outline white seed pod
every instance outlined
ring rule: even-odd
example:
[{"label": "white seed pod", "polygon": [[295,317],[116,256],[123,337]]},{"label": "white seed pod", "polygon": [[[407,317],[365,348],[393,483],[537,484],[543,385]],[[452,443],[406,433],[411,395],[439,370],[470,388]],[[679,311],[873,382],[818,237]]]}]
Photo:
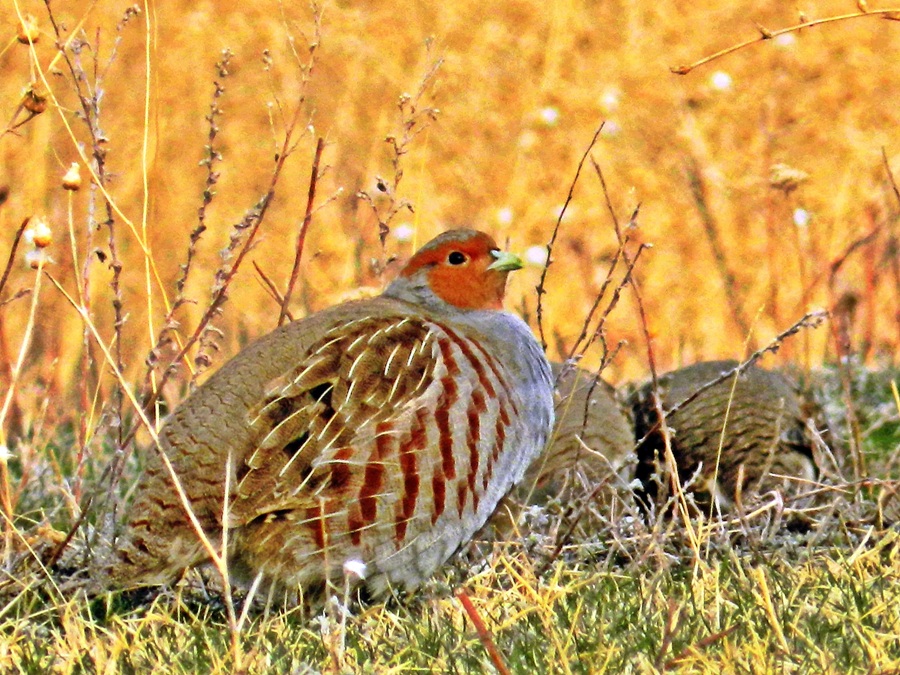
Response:
[{"label": "white seed pod", "polygon": [[40,33],[39,26],[36,18],[30,14],[24,15],[18,31],[17,38],[18,42],[23,44],[36,43],[39,41]]},{"label": "white seed pod", "polygon": [[35,218],[25,234],[26,241],[32,244],[38,249],[42,249],[48,247],[52,242],[52,231],[45,220],[42,218]]},{"label": "white seed pod", "polygon": [[62,181],[62,185],[65,190],[76,191],[80,189],[82,181],[80,173],[80,167],[77,162],[73,162],[63,177]]}]

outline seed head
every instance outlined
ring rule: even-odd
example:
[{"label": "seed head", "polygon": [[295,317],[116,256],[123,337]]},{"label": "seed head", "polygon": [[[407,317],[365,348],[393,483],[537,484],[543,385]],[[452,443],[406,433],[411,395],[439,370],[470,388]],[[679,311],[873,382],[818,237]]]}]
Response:
[{"label": "seed head", "polygon": [[38,43],[40,35],[39,26],[37,20],[32,14],[26,14],[23,18],[22,22],[19,27],[17,39],[21,44]]},{"label": "seed head", "polygon": [[49,246],[52,242],[52,232],[46,221],[42,218],[35,218],[29,228],[24,235],[27,242],[33,244],[36,249],[43,249]]},{"label": "seed head", "polygon": [[345,575],[352,578],[355,577],[360,580],[365,580],[367,572],[367,567],[365,563],[358,559],[348,559],[343,563],[343,568]]},{"label": "seed head", "polygon": [[31,82],[24,92],[21,103],[23,107],[34,115],[37,115],[44,112],[47,106],[47,98],[46,93],[40,85],[36,82]]},{"label": "seed head", "polygon": [[24,256],[26,264],[32,269],[38,269],[42,263],[45,264],[51,260],[44,249],[35,248],[28,251]]},{"label": "seed head", "polygon": [[77,162],[73,162],[65,174],[62,180],[63,188],[70,191],[76,191],[80,189],[82,181],[80,173],[80,167]]},{"label": "seed head", "polygon": [[805,172],[794,168],[784,163],[777,163],[770,168],[769,183],[771,187],[789,194],[795,190],[803,183],[809,179],[809,175]]}]

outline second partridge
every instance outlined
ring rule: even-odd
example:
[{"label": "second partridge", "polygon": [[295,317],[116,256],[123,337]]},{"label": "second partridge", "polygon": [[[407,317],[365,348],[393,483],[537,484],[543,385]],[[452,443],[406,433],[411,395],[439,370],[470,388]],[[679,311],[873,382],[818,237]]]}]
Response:
[{"label": "second partridge", "polygon": [[[708,388],[702,389],[739,364],[734,361],[712,361],[699,363],[672,372],[659,378],[661,402],[664,410],[680,404],[697,393],[694,399],[667,417],[666,424],[672,430],[671,446],[682,485],[693,480],[694,491],[703,503],[713,499],[723,508],[730,507],[738,494],[777,489],[787,493],[802,490],[817,474],[813,456],[814,438],[797,389],[783,374],[752,366],[736,378],[730,376]],[[651,385],[647,384],[631,397],[636,439],[646,439],[639,445],[636,475],[644,487],[639,499],[646,503],[656,499],[658,488],[657,467],[661,464],[665,445],[653,399]]]}]

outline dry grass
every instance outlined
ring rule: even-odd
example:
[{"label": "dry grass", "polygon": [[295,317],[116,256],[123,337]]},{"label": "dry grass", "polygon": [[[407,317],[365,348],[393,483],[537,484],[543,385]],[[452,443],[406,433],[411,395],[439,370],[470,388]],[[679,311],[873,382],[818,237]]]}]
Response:
[{"label": "dry grass", "polygon": [[[484,667],[491,638],[511,672],[640,672],[678,668],[698,672],[841,672],[900,669],[895,486],[898,471],[896,367],[900,340],[900,196],[888,173],[900,171],[899,23],[878,14],[785,33],[675,76],[669,69],[803,19],[779,3],[541,3],[522,0],[491,8],[465,1],[359,7],[343,2],[317,10],[302,4],[157,3],[132,11],[107,0],[57,3],[11,0],[0,9],[0,265],[10,264],[0,283],[0,476],[6,571],[23,551],[32,525],[46,521],[66,531],[82,519],[97,525],[134,482],[152,436],[140,423],[140,408],[155,425],[210,370],[275,324],[286,292],[295,318],[359,293],[375,292],[416,245],[450,225],[475,224],[522,250],[547,244],[591,135],[606,120],[561,223],[540,309],[551,356],[566,355],[579,341],[597,294],[632,265],[643,309],[629,287],[602,319],[603,333],[584,358],[593,367],[615,352],[603,375],[617,383],[648,376],[648,351],[659,369],[710,358],[741,358],[816,306],[832,310],[828,329],[802,332],[765,363],[836,364],[819,384],[848,452],[839,454],[824,508],[798,533],[772,522],[770,509],[730,533],[695,523],[690,546],[680,525],[645,526],[626,515],[605,521],[554,556],[559,519],[549,514],[524,542],[489,545],[486,565],[459,563],[423,594],[341,617],[339,607],[310,623],[290,614],[242,617],[194,594],[161,596],[148,605],[122,598],[88,605],[61,595],[38,568],[13,579],[30,585],[0,606],[0,669],[30,672],[131,672],[163,665],[173,672],[297,672],[322,670],[474,672]],[[541,264],[514,275],[509,304],[535,323]],[[822,1],[803,8],[809,20],[858,12],[853,3]],[[452,589],[463,583],[488,632],[480,638]],[[601,169],[627,245],[620,250],[597,169]],[[38,219],[49,225],[52,241],[41,258],[34,253]],[[63,190],[61,179],[73,161],[80,165],[81,190]],[[47,559],[55,545],[38,535],[27,540]],[[26,14],[36,17],[37,32],[21,30]]]}]

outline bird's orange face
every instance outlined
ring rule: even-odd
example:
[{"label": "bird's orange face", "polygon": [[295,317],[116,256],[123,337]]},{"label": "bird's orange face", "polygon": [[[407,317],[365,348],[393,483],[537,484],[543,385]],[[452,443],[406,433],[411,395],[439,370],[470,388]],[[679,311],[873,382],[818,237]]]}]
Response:
[{"label": "bird's orange face", "polygon": [[400,275],[410,277],[424,270],[432,292],[446,302],[462,309],[501,309],[508,273],[523,266],[516,256],[501,251],[494,240],[489,235],[474,231],[471,236],[433,242],[420,250],[409,261]]}]

